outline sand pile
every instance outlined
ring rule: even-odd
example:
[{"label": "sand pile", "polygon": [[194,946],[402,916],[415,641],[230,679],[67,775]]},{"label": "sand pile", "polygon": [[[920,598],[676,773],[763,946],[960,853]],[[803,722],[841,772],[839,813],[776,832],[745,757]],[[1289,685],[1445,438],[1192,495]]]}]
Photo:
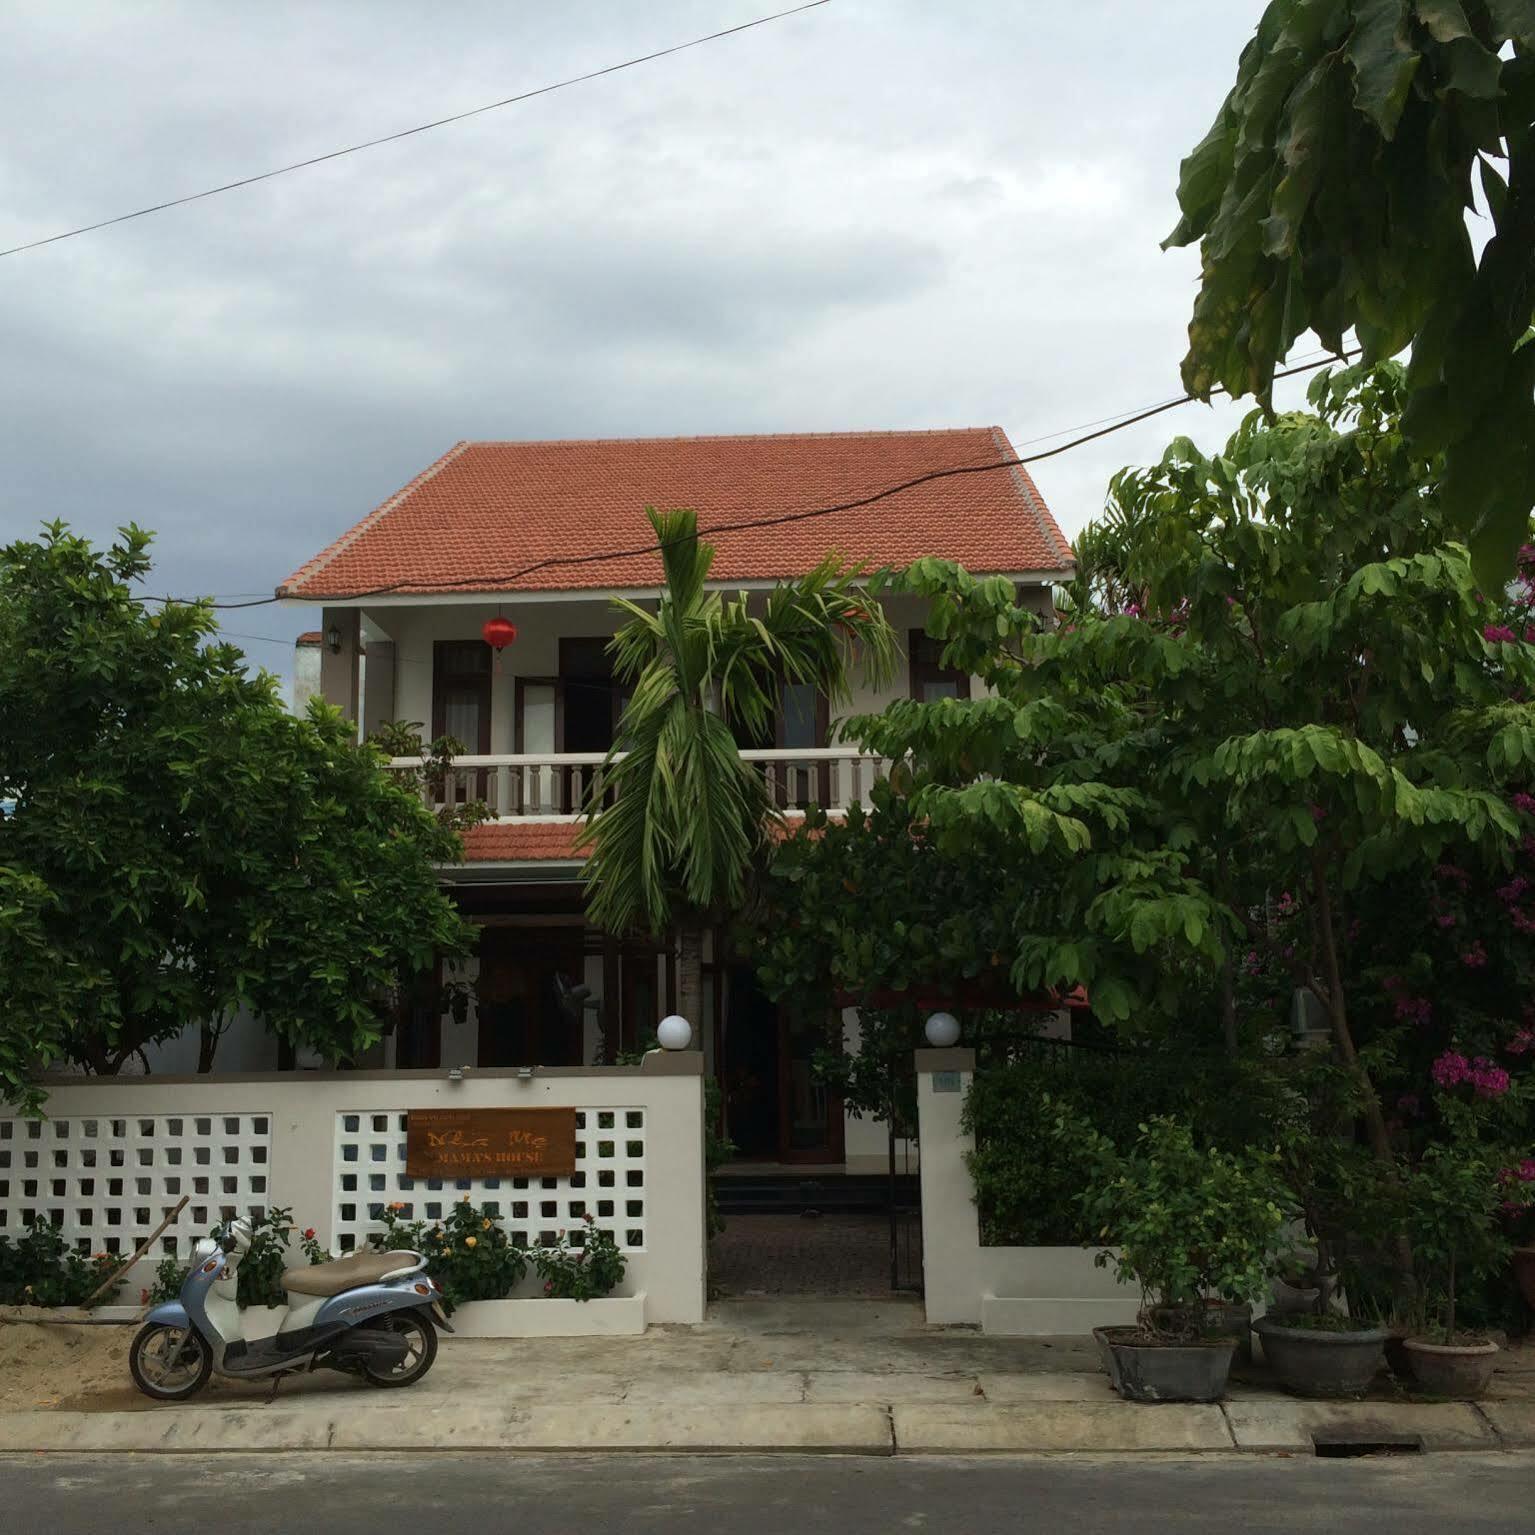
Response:
[{"label": "sand pile", "polygon": [[20,1322],[0,1324],[0,1412],[79,1405],[79,1398],[118,1391],[130,1382],[127,1361],[129,1344],[137,1329],[130,1325],[76,1325]]}]

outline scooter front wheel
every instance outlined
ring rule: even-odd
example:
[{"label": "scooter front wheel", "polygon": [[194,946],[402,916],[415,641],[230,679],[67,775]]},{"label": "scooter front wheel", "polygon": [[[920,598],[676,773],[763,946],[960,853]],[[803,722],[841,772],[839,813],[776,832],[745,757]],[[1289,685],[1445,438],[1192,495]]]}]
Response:
[{"label": "scooter front wheel", "polygon": [[138,1332],[130,1348],[129,1365],[134,1384],[150,1398],[162,1401],[176,1401],[188,1399],[206,1384],[212,1369],[212,1353],[207,1343],[195,1329],[174,1327],[161,1323],[149,1323]]}]

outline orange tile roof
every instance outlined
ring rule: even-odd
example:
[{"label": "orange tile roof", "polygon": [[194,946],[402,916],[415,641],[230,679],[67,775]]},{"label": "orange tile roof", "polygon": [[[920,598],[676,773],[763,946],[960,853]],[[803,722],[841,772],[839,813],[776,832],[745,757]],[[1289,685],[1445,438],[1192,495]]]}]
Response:
[{"label": "orange tile roof", "polygon": [[[651,553],[570,564],[568,560],[645,546],[652,535],[643,515],[645,506],[694,508],[705,536],[715,525],[850,501],[936,470],[994,464],[1017,456],[1000,427],[955,430],[537,442],[462,442],[280,585],[279,595],[317,600],[391,591],[407,594],[648,588],[660,583],[660,561]],[[1025,468],[1011,467],[935,480],[863,507],[784,525],[717,534],[713,578],[726,581],[768,580],[805,573],[829,550],[876,565],[902,566],[923,555],[952,558],[981,573],[1055,572],[1071,565],[1071,551]],[[565,560],[523,575],[516,572],[541,560]]]},{"label": "orange tile roof", "polygon": [[295,646],[318,646],[322,644],[324,639],[322,631],[314,630],[300,633],[295,640]]},{"label": "orange tile roof", "polygon": [[[583,826],[582,822],[485,822],[460,832],[466,862],[497,861],[584,861],[586,852],[577,850],[576,843]],[[802,835],[819,837],[820,830],[807,832],[796,817],[784,825],[773,823],[768,830],[773,840]]]},{"label": "orange tile roof", "polygon": [[574,844],[583,827],[580,822],[487,822],[464,830],[461,835],[466,861],[581,861],[585,855],[576,851]]}]

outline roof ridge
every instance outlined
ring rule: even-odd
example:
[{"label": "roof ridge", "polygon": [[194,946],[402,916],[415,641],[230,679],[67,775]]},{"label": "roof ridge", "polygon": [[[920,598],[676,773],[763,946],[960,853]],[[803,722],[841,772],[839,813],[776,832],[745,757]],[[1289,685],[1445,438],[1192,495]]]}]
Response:
[{"label": "roof ridge", "polygon": [[842,440],[860,438],[880,438],[975,435],[998,431],[994,426],[862,429],[842,431],[793,431],[547,439],[492,438],[467,440],[458,445],[464,447],[545,447],[578,448],[624,444],[656,443],[812,440]]},{"label": "roof ridge", "polygon": [[461,439],[432,464],[294,572],[275,589],[278,597],[293,593],[296,587],[313,579],[342,552],[406,500],[423,484],[430,480],[471,445],[469,441]]}]

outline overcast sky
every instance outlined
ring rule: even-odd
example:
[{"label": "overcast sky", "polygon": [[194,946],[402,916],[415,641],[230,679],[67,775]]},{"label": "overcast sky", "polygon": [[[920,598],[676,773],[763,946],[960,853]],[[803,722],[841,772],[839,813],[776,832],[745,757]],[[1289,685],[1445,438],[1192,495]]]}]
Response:
[{"label": "overcast sky", "polygon": [[[100,538],[131,518],[158,533],[155,592],[263,593],[457,440],[1002,425],[1017,444],[1176,394],[1197,258],[1157,247],[1174,222],[1177,163],[1208,127],[1262,7],[1258,0],[835,0],[819,9],[702,48],[309,170],[0,261],[1,537],[16,538],[55,515]],[[773,0],[550,0],[485,3],[0,0],[0,248],[499,98],[773,11]],[[1039,466],[1036,480],[1068,534],[1096,513],[1113,470],[1153,458],[1178,431],[1216,446],[1240,412],[1189,407]],[[224,615],[229,630],[287,641],[314,620],[290,607]],[[251,642],[252,658],[285,673],[284,646]]]}]

